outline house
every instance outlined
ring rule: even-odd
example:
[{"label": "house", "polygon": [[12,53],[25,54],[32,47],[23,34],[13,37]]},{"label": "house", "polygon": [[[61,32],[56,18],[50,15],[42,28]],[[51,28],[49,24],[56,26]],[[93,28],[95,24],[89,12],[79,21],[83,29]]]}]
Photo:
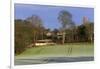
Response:
[{"label": "house", "polygon": [[55,45],[55,44],[52,40],[48,39],[43,39],[45,40],[37,40],[35,44],[35,46],[42,46],[51,45]]}]

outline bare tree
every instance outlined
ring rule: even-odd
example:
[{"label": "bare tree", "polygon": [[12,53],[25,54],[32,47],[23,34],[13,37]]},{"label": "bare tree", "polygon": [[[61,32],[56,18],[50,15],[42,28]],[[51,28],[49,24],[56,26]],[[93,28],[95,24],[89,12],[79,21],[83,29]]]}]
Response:
[{"label": "bare tree", "polygon": [[30,22],[30,24],[31,22],[34,28],[33,31],[34,36],[33,34],[34,38],[33,37],[34,44],[38,38],[39,40],[41,35],[42,37],[41,39],[43,39],[43,28],[44,29],[42,20],[39,16],[35,15],[31,15],[33,16],[27,18],[26,20]]},{"label": "bare tree", "polygon": [[62,26],[62,42],[64,45],[65,39],[65,33],[66,35],[65,30],[66,29],[68,29],[73,27],[74,26],[74,22],[72,21],[72,17],[71,13],[67,12],[69,11],[63,10],[61,11],[60,12],[58,18],[58,19]]}]

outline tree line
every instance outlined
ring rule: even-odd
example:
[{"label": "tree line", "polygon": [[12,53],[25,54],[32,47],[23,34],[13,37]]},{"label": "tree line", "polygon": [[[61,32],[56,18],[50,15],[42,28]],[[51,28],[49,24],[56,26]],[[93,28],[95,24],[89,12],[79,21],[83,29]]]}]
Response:
[{"label": "tree line", "polygon": [[[36,15],[32,15],[32,16],[25,19],[26,20],[19,19],[15,20],[15,54],[19,54],[25,50],[26,48],[27,50],[27,46],[31,44],[33,44],[34,47],[37,40],[50,39],[54,42],[58,44],[58,43],[62,44],[70,42],[70,43],[75,42],[93,42],[94,38],[94,23],[92,22],[87,22],[87,23],[76,26],[74,22],[72,21],[72,17],[71,13],[70,13],[67,11],[63,10],[59,12],[59,14],[58,18],[59,22],[62,26],[61,28],[52,30],[48,29],[47,29],[43,26],[43,22],[41,18],[40,17]],[[51,33],[52,34],[48,36],[47,33]]]}]

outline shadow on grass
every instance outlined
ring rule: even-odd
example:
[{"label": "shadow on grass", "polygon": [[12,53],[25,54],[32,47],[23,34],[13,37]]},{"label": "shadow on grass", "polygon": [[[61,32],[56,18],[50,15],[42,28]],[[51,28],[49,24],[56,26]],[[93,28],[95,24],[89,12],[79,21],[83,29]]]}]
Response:
[{"label": "shadow on grass", "polygon": [[47,57],[34,59],[15,59],[15,65],[26,65],[35,64],[39,64],[52,63],[62,63],[67,62],[65,63],[70,62],[74,62],[87,61],[94,61],[94,57],[90,56],[92,57]]}]

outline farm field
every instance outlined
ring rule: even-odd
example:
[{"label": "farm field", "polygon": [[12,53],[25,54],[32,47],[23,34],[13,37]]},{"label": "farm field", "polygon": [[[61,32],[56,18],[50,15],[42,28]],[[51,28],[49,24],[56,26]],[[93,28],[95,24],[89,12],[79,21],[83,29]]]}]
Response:
[{"label": "farm field", "polygon": [[91,61],[95,58],[93,57],[94,55],[94,44],[92,43],[66,43],[68,44],[61,45],[47,46],[36,47],[30,48],[25,51],[19,55],[15,56],[15,65],[19,65],[36,64],[46,63],[61,62],[67,62],[82,61]]}]

